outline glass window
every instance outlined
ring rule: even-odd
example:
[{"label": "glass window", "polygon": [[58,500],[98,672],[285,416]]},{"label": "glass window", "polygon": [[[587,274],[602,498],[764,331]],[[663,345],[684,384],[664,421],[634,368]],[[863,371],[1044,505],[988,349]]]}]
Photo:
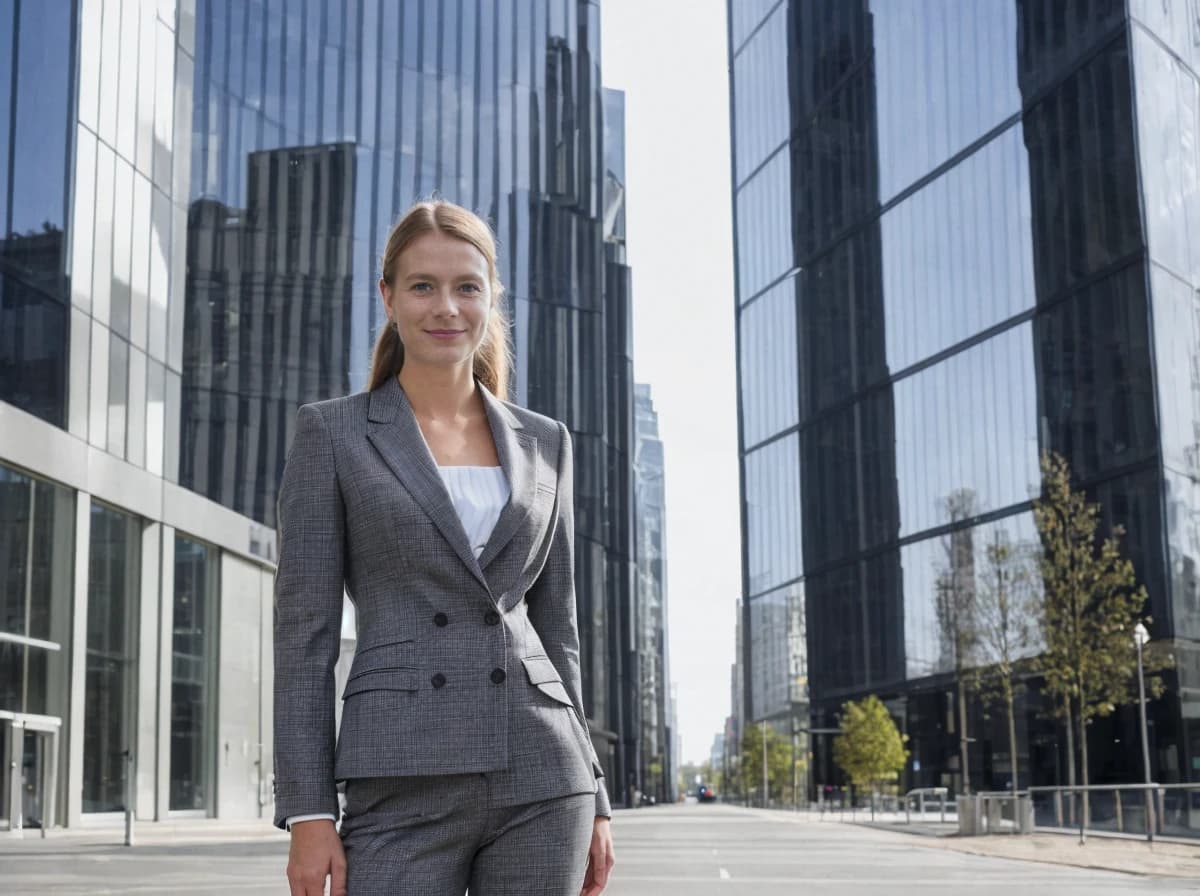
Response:
[{"label": "glass window", "polygon": [[1151,269],[1155,338],[1154,350],[1163,459],[1166,468],[1200,481],[1200,292],[1156,264]]},{"label": "glass window", "polygon": [[781,2],[733,62],[733,100],[736,111],[734,137],[737,169],[736,180],[740,184],[773,152],[787,140],[791,125],[788,91],[789,87],[787,35],[788,4]]},{"label": "glass window", "polygon": [[84,719],[83,812],[122,812],[126,803],[126,751],[133,749],[136,729],[136,679],[141,551],[141,526],[136,518],[93,501],[91,512],[88,584],[87,660]]},{"label": "glass window", "polygon": [[[1021,324],[895,384],[896,444],[901,534],[907,536],[948,522],[947,501],[952,495],[968,489],[975,495],[977,512],[988,512],[1028,500],[1040,477],[1038,470],[1039,449],[1032,332],[1029,324]],[[914,470],[916,479],[902,475]]]},{"label": "glass window", "polygon": [[[46,0],[46,2],[21,4],[16,45],[14,122],[12,170],[4,173],[11,177],[11,218],[5,233],[23,235],[64,230],[67,210],[68,154],[74,127],[70,120],[71,104],[72,67],[62,49],[73,46],[71,23],[74,3],[70,0]],[[63,266],[61,251],[55,260],[44,265],[50,270],[60,273]]]},{"label": "glass window", "polygon": [[149,180],[135,171],[133,178],[131,235],[130,307],[130,339],[133,344],[143,349],[147,347],[149,316],[149,285],[151,254],[152,187]]},{"label": "glass window", "polygon": [[738,191],[735,201],[737,218],[737,282],[739,301],[744,303],[774,281],[789,272],[793,266],[792,233],[790,214],[791,181],[788,154],[779,153]]},{"label": "glass window", "polygon": [[[117,52],[102,52],[106,48],[119,48],[121,32],[121,14],[122,0],[103,0],[103,6],[101,47],[98,131],[99,138],[110,145],[115,144],[117,129],[119,90],[119,77],[121,54]],[[135,5],[134,0],[125,1]]]},{"label": "glass window", "polygon": [[[1070,461],[1073,473],[1085,481],[1103,472],[1151,460],[1158,452],[1158,430],[1155,418],[1155,399],[1151,368],[1151,340],[1147,304],[1145,267],[1141,263],[1129,266],[1093,284],[1039,314],[1034,323],[1043,438]],[[1164,382],[1164,388],[1178,389],[1182,394],[1162,406],[1164,432],[1170,427],[1177,442],[1179,420],[1170,418],[1180,407],[1177,401],[1187,401],[1190,379]],[[1167,456],[1178,456],[1179,444],[1164,449]]]},{"label": "glass window", "polygon": [[798,436],[792,434],[755,450],[745,456],[746,549],[748,553],[749,593],[755,595],[800,577],[803,566],[800,513],[801,502]]},{"label": "glass window", "polygon": [[754,715],[757,719],[789,713],[793,703],[808,703],[806,655],[804,588],[803,583],[795,583],[750,600],[750,672]]},{"label": "glass window", "polygon": [[1039,302],[1043,303],[1142,250],[1141,211],[1129,60],[1123,30],[1117,39],[1059,85],[1024,115],[1023,130],[1029,157],[1034,264]]},{"label": "glass window", "polygon": [[735,52],[759,24],[771,8],[777,5],[787,7],[787,3],[781,3],[777,0],[735,0],[728,4],[730,38]]},{"label": "glass window", "polygon": [[182,536],[176,536],[173,613],[171,705],[170,810],[211,810],[214,796],[214,750],[216,738],[216,677],[218,550]]},{"label": "glass window", "polygon": [[163,468],[165,406],[165,371],[161,362],[150,359],[147,365],[146,410],[145,408],[146,435],[145,449],[146,453],[146,468],[148,472],[161,476]]},{"label": "glass window", "polygon": [[[82,0],[80,7],[79,52],[79,73],[77,88],[79,92],[78,107],[79,121],[94,133],[98,128],[100,76],[101,68],[101,36],[104,1],[100,0]],[[0,25],[0,36],[4,26]],[[6,40],[3,46],[10,46]]]},{"label": "glass window", "polygon": [[[175,44],[173,32],[160,22],[155,27],[155,64],[156,72],[153,82],[155,94],[154,104],[153,153],[153,181],[159,189],[168,190],[172,189],[172,160],[175,117],[174,108],[175,86]],[[196,143],[200,146],[201,140],[197,138]]]},{"label": "glass window", "polygon": [[129,344],[114,333],[110,333],[107,424],[108,424],[107,451],[112,454],[124,458],[126,453],[127,413],[129,390]]},{"label": "glass window", "polygon": [[[101,140],[97,145],[96,198],[93,241],[92,309],[93,317],[106,325],[110,319],[111,297],[113,273],[113,230],[115,157],[112,150]],[[79,238],[87,238],[82,232]]]},{"label": "glass window", "polygon": [[897,372],[1034,306],[1037,297],[1034,285],[1028,161],[1019,126],[1008,130],[889,211],[881,218],[883,287],[887,369]]},{"label": "glass window", "polygon": [[156,12],[152,6],[143,6],[138,17],[137,109],[136,148],[134,159],[137,169],[146,178],[153,177],[154,128],[155,122],[154,110],[157,45],[156,41],[157,21]]},{"label": "glass window", "polygon": [[[1196,286],[1200,286],[1200,162],[1197,156],[1197,141],[1200,136],[1200,81],[1193,71],[1172,56],[1143,28],[1134,28],[1132,32],[1137,96],[1137,120],[1148,246],[1152,258]],[[1196,34],[1200,36],[1199,20]]]},{"label": "glass window", "polygon": [[[65,717],[68,692],[66,647],[69,643],[74,565],[74,492],[0,465],[0,616],[0,632],[12,637],[0,641],[0,710]],[[23,643],[26,638],[55,645]]]},{"label": "glass window", "polygon": [[874,106],[878,111],[878,130],[880,197],[884,202],[1021,109],[1021,102],[1017,73],[1017,5],[1009,0],[977,0],[968,4],[952,0],[871,0],[870,9],[874,47]]},{"label": "glass window", "polygon": [[138,107],[137,102],[139,53],[138,48],[140,3],[135,0],[121,0],[120,53],[113,53],[118,59],[118,73],[119,91],[115,148],[125,160],[132,163],[136,155]]},{"label": "glass window", "polygon": [[[1010,599],[1035,602],[1038,583],[1036,567],[1040,544],[1031,513],[1026,512],[979,526],[956,529],[946,535],[906,545],[900,551],[903,574],[905,675],[912,680],[954,671],[956,635],[964,625],[986,629],[996,589],[1008,583],[1020,591],[1009,594]],[[965,659],[968,666],[997,660],[994,637],[984,634]],[[998,565],[989,554],[989,546],[1002,542],[1011,549],[1011,558]],[[1015,652],[1017,656],[1031,656],[1037,651],[1037,631],[1031,631],[1031,640]],[[968,496],[963,494],[955,512],[967,515],[973,509]]]},{"label": "glass window", "polygon": [[795,424],[798,418],[798,392],[796,312],[796,278],[788,278],[741,310],[739,361],[741,380],[743,435],[745,446],[752,446],[777,432]]},{"label": "glass window", "polygon": [[71,233],[72,255],[70,275],[72,303],[85,311],[91,309],[92,257],[93,252],[92,237],[94,230],[96,155],[96,138],[87,128],[80,126],[77,130],[74,205]]},{"label": "glass window", "polygon": [[130,338],[131,315],[131,295],[134,177],[132,166],[122,158],[116,158],[113,188],[113,224],[112,272],[110,296],[110,326],[125,339]]}]

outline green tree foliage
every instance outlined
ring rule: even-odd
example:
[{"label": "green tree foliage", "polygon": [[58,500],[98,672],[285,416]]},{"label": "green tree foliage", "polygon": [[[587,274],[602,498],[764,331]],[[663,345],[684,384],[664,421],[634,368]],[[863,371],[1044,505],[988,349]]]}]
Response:
[{"label": "green tree foliage", "polygon": [[884,704],[873,694],[857,702],[844,703],[841,718],[842,733],[834,739],[833,752],[835,761],[857,787],[875,788],[882,782],[896,778],[905,765],[910,752],[904,747],[908,737],[901,734]]},{"label": "green tree foliage", "polygon": [[[1036,670],[1045,680],[1045,690],[1063,704],[1067,726],[1076,725],[1082,784],[1088,785],[1087,727],[1093,718],[1108,716],[1118,704],[1136,701],[1136,650],[1132,633],[1137,621],[1150,622],[1143,614],[1147,600],[1145,588],[1137,584],[1133,564],[1121,555],[1119,540],[1124,531],[1117,525],[1106,538],[1099,537],[1100,507],[1088,502],[1083,492],[1072,489],[1069,465],[1060,455],[1050,454],[1042,458],[1042,497],[1034,503],[1034,518],[1043,544],[1039,564],[1044,590],[1040,623],[1043,650],[1036,662]],[[1172,664],[1168,652],[1157,648],[1146,652],[1147,690],[1156,697],[1162,693],[1162,680],[1152,674]]]},{"label": "green tree foliage", "polygon": [[[766,728],[766,744],[768,783],[771,797],[781,801],[792,786],[792,743],[768,724]],[[761,793],[763,777],[763,727],[761,723],[747,725],[742,739],[741,759],[739,765],[741,786],[746,794],[756,791]]]}]

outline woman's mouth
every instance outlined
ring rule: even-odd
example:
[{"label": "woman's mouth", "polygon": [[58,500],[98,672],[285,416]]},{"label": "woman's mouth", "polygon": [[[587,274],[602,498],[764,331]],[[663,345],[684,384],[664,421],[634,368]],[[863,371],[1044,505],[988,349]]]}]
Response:
[{"label": "woman's mouth", "polygon": [[461,330],[427,330],[426,333],[437,339],[450,340],[462,335],[465,331]]}]

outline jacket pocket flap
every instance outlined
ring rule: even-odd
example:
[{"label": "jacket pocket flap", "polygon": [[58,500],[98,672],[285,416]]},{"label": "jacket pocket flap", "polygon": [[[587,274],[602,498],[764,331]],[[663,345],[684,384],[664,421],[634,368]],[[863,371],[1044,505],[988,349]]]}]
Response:
[{"label": "jacket pocket flap", "polygon": [[527,672],[530,682],[535,685],[551,682],[561,682],[561,677],[551,660],[546,656],[532,656],[521,658]]},{"label": "jacket pocket flap", "polygon": [[418,680],[418,670],[411,668],[381,668],[357,673],[349,679],[343,692],[343,699],[359,692],[373,690],[386,690],[415,691],[419,689]]},{"label": "jacket pocket flap", "polygon": [[351,669],[351,677],[370,671],[383,669],[408,668],[417,665],[413,660],[416,642],[410,639],[401,641],[387,642],[356,650]]}]

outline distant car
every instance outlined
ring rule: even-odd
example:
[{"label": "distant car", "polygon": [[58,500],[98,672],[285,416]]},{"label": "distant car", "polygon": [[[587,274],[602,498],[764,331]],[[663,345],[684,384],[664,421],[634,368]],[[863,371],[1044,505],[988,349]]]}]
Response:
[{"label": "distant car", "polygon": [[704,803],[707,802],[714,802],[716,799],[716,794],[714,790],[706,784],[699,784],[697,788],[696,794],[698,802]]}]

